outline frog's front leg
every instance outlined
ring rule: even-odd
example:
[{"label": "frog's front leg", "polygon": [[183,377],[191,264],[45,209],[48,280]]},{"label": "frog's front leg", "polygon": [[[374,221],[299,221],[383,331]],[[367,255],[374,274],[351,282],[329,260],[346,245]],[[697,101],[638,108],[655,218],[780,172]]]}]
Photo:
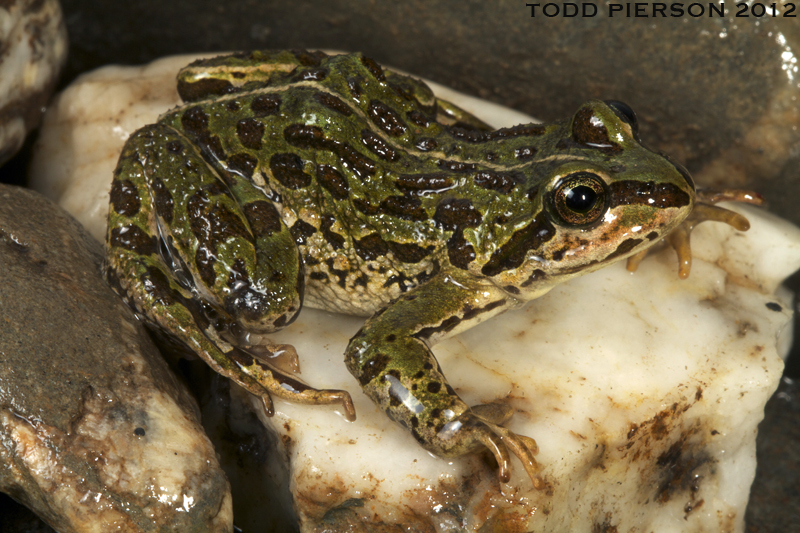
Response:
[{"label": "frog's front leg", "polygon": [[401,297],[369,319],[364,326],[351,340],[346,353],[347,366],[368,396],[394,420],[406,427],[424,448],[439,456],[452,457],[474,452],[486,446],[497,458],[500,481],[507,482],[510,478],[509,450],[519,458],[537,489],[543,486],[534,457],[538,449],[533,439],[515,434],[500,426],[511,417],[511,408],[496,403],[472,407],[467,406],[448,383],[430,349],[431,345],[448,336],[464,330],[520,303],[494,286],[447,274],[441,274],[425,284]]},{"label": "frog's front leg", "polygon": [[275,210],[250,183],[231,175],[225,180],[180,131],[158,123],[135,132],[124,147],[112,183],[105,271],[111,286],[154,325],[195,352],[215,370],[261,398],[268,414],[272,413],[270,393],[297,403],[341,404],[348,420],[356,418],[351,399],[346,391],[313,389],[286,373],[253,356],[235,345],[245,331],[270,333],[291,322],[301,307],[303,283],[302,263],[292,237]]}]

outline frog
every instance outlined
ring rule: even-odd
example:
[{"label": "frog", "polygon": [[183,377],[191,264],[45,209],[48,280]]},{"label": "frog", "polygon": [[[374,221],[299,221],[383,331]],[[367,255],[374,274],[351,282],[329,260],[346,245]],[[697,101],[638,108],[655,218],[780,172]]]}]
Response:
[{"label": "frog", "polygon": [[238,53],[194,61],[179,71],[177,85],[183,103],[132,134],[124,144],[111,184],[104,272],[109,284],[152,328],[192,351],[214,369],[260,399],[266,416],[274,413],[272,396],[303,404],[336,405],[346,420],[355,421],[356,413],[348,390],[316,389],[255,349],[256,341],[293,323],[304,306],[365,317],[364,326],[349,340],[344,362],[363,392],[427,451],[446,458],[489,452],[496,461],[499,481],[510,482],[513,456],[519,460],[535,488],[544,488],[534,439],[505,428],[514,411],[501,400],[468,406],[449,383],[431,349],[436,343],[541,296],[559,284],[627,258],[632,271],[657,244],[667,242],[677,250],[682,278],[691,268],[690,232],[699,221],[720,221],[746,231],[748,219],[715,204],[726,199],[758,203],[761,197],[743,190],[699,191],[684,166],[641,143],[637,115],[622,101],[588,100],[568,119],[495,129],[456,105],[435,96],[425,82],[384,67],[365,55],[282,50]]}]

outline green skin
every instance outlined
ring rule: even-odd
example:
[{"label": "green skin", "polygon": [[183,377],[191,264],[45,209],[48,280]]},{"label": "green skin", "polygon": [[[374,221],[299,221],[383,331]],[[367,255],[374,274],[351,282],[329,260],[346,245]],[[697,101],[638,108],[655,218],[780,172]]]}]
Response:
[{"label": "green skin", "polygon": [[[643,147],[637,137],[635,118],[623,105],[591,101],[583,105],[569,121],[494,130],[452,104],[437,100],[424,83],[386,70],[358,54],[329,57],[321,53],[257,52],[194,62],[179,74],[179,90],[186,103],[130,136],[113,177],[108,229],[107,276],[112,286],[152,323],[199,354],[213,368],[262,398],[271,413],[270,394],[304,403],[337,403],[354,419],[351,397],[344,391],[316,390],[247,353],[247,333],[270,333],[292,322],[304,302],[314,307],[370,317],[347,347],[344,360],[366,394],[393,419],[407,428],[424,448],[440,456],[456,456],[488,448],[498,460],[501,480],[507,480],[509,451],[520,459],[536,486],[541,486],[535,460],[536,442],[502,428],[512,411],[502,403],[468,407],[448,383],[430,349],[435,342],[543,294],[559,283],[647,249],[684,221],[695,205],[695,189],[687,173],[664,157]],[[587,196],[582,204],[569,195]]]}]

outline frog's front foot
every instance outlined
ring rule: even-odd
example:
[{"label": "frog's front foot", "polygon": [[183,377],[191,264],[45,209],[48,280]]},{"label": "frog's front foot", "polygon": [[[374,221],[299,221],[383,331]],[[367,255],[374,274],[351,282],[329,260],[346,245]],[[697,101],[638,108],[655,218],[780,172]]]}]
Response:
[{"label": "frog's front foot", "polygon": [[514,433],[501,425],[511,418],[512,409],[504,404],[494,403],[475,406],[458,419],[445,425],[440,434],[443,438],[448,439],[447,431],[465,432],[461,438],[467,441],[478,441],[491,451],[498,463],[498,476],[501,482],[506,483],[510,480],[510,452],[516,456],[521,462],[536,489],[540,491],[544,486],[544,482],[539,474],[539,466],[534,457],[538,452],[538,446],[533,438]]},{"label": "frog's front foot", "polygon": [[[725,223],[740,231],[747,231],[750,226],[749,221],[743,216],[730,210],[714,205],[719,202],[730,201],[749,203],[755,205],[762,205],[764,200],[762,196],[752,191],[736,189],[699,189],[696,194],[696,198],[694,208],[687,218],[663,239],[677,252],[679,264],[679,279],[687,279],[690,273],[692,260],[690,240],[691,231],[700,223],[707,221],[715,221]],[[630,257],[627,263],[627,269],[632,272],[636,270],[641,262],[653,248],[650,247]]]},{"label": "frog's front foot", "polygon": [[[239,371],[230,373],[229,377],[255,395],[260,398],[266,415],[271,417],[274,413],[272,405],[271,395],[275,395],[293,403],[312,405],[325,405],[338,404],[342,410],[344,416],[349,422],[357,419],[352,399],[347,391],[335,389],[315,389],[267,361],[256,357],[239,348],[234,348],[227,354],[227,358],[235,364]],[[224,375],[225,370],[216,370]]]}]

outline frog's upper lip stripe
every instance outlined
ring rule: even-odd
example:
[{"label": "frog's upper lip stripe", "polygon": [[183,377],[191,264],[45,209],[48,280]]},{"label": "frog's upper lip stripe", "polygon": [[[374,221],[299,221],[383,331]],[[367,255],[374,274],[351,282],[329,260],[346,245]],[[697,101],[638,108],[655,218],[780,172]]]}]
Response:
[{"label": "frog's upper lip stripe", "polygon": [[658,209],[671,208],[678,208],[690,205],[692,201],[691,196],[678,186],[670,183],[643,182],[634,180],[624,180],[609,184],[610,208],[626,205],[647,205]]}]

